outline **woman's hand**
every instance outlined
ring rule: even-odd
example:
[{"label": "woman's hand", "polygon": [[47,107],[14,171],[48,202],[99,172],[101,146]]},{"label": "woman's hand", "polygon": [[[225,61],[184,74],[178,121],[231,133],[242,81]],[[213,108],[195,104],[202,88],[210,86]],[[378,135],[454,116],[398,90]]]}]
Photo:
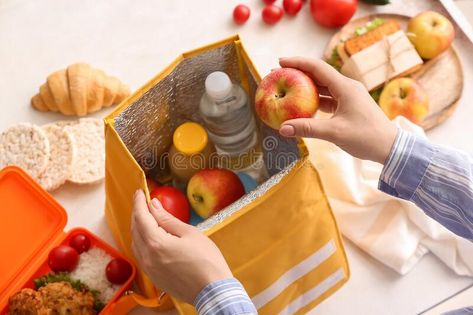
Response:
[{"label": "woman's hand", "polygon": [[324,61],[299,57],[280,58],[281,67],[295,68],[304,72],[312,78],[318,87],[321,95],[320,104],[320,110],[334,114],[328,119],[319,119],[313,118],[288,120],[280,127],[280,134],[287,137],[297,136],[323,139],[332,142],[348,153],[358,158],[372,160],[383,164],[388,156],[397,134],[397,128],[385,115],[369,94],[361,83],[346,77],[341,74]]},{"label": "woman's hand", "polygon": [[204,287],[213,282],[234,277],[231,272],[222,254],[213,242],[194,227],[186,224],[177,219],[164,210],[160,202],[155,198],[147,205],[144,193],[140,190],[135,193],[132,221],[132,247],[136,258],[141,268],[150,278],[157,287],[186,302],[192,304],[197,295]]}]

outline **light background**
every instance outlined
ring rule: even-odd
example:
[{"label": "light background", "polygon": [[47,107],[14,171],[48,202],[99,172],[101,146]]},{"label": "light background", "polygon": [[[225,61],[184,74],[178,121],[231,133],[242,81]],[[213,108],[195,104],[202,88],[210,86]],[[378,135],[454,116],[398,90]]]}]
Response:
[{"label": "light background", "polygon": [[[298,55],[319,57],[333,31],[318,26],[312,21],[307,7],[295,18],[285,18],[275,26],[268,27],[262,23],[259,14],[263,6],[261,0],[137,0],[78,0],[0,0],[0,131],[17,122],[32,122],[38,124],[64,119],[60,114],[36,112],[30,107],[29,102],[49,73],[75,62],[84,61],[119,77],[134,90],[155,75],[180,53],[212,42],[239,32],[251,57],[262,74],[277,66],[277,57]],[[313,311],[314,314],[414,314],[422,311],[473,283],[473,279],[457,276],[431,255],[427,255],[410,273],[403,277],[374,260],[346,240],[346,246],[352,270],[352,278],[343,288]],[[104,185],[82,186],[68,184],[52,194],[66,208],[69,217],[66,230],[79,226],[86,227],[110,243],[115,244],[103,218],[104,198]],[[473,60],[464,57],[467,87],[463,100],[455,114],[445,123],[428,134],[434,141],[450,145],[473,154],[473,103]],[[253,9],[250,21],[242,27],[235,26],[230,18],[233,7],[240,2],[246,2]],[[473,0],[457,1],[466,15],[473,19]],[[365,14],[374,8],[360,4],[357,17]],[[399,6],[413,1],[391,0]],[[414,0],[427,5],[434,0]],[[103,111],[93,115],[102,118],[107,113]],[[144,314],[149,312],[136,310],[133,314]],[[451,305],[460,307],[463,302]],[[472,297],[464,301],[473,301],[473,292]]]}]

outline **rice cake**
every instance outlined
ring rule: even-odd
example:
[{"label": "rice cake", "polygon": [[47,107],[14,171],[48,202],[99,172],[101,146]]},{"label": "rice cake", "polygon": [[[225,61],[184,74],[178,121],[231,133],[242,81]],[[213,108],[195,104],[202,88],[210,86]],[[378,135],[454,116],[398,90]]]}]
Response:
[{"label": "rice cake", "polygon": [[50,146],[50,155],[47,170],[40,175],[38,179],[39,184],[45,189],[49,191],[56,189],[60,186],[65,183],[67,179],[71,176],[73,164],[76,152],[72,137],[69,132],[53,123],[43,126],[42,129],[46,134],[48,138]]},{"label": "rice cake", "polygon": [[68,180],[69,181],[74,183],[83,184],[95,183],[101,180],[105,177],[105,151],[104,128],[103,120],[91,118],[81,118],[77,124],[69,125],[64,127],[72,136],[76,149],[77,154],[72,167],[72,173]]},{"label": "rice cake", "polygon": [[47,124],[50,125],[54,125],[62,128],[63,127],[74,125],[79,123],[80,122],[76,119],[74,120],[65,120],[57,121],[53,123]]},{"label": "rice cake", "polygon": [[48,165],[50,148],[47,136],[39,127],[28,123],[21,123],[11,127],[0,134],[0,168],[1,168],[7,165],[16,165],[22,168],[31,176],[36,179],[45,171]]}]

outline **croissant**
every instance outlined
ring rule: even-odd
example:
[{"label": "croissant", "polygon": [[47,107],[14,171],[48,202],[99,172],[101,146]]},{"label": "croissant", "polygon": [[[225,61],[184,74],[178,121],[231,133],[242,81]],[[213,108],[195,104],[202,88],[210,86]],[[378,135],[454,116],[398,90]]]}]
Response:
[{"label": "croissant", "polygon": [[47,111],[60,112],[66,115],[72,115],[83,116],[89,113],[95,112],[104,107],[108,107],[114,104],[118,104],[130,94],[128,87],[115,77],[106,75],[102,70],[96,69],[85,63],[71,64],[67,69],[57,71],[48,76],[47,82],[41,85],[39,93],[32,98],[31,103],[34,108],[40,111]]}]

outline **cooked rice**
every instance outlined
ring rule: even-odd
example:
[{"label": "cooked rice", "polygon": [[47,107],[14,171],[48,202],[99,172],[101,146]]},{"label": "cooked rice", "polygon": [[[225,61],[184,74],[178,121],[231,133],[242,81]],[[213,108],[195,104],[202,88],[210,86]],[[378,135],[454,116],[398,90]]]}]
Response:
[{"label": "cooked rice", "polygon": [[99,297],[104,303],[108,303],[121,286],[119,285],[115,285],[109,282],[106,277],[106,265],[114,258],[98,247],[94,247],[81,254],[77,268],[70,274],[71,278],[75,280],[79,280],[87,285],[91,289],[99,291],[100,295]]}]

